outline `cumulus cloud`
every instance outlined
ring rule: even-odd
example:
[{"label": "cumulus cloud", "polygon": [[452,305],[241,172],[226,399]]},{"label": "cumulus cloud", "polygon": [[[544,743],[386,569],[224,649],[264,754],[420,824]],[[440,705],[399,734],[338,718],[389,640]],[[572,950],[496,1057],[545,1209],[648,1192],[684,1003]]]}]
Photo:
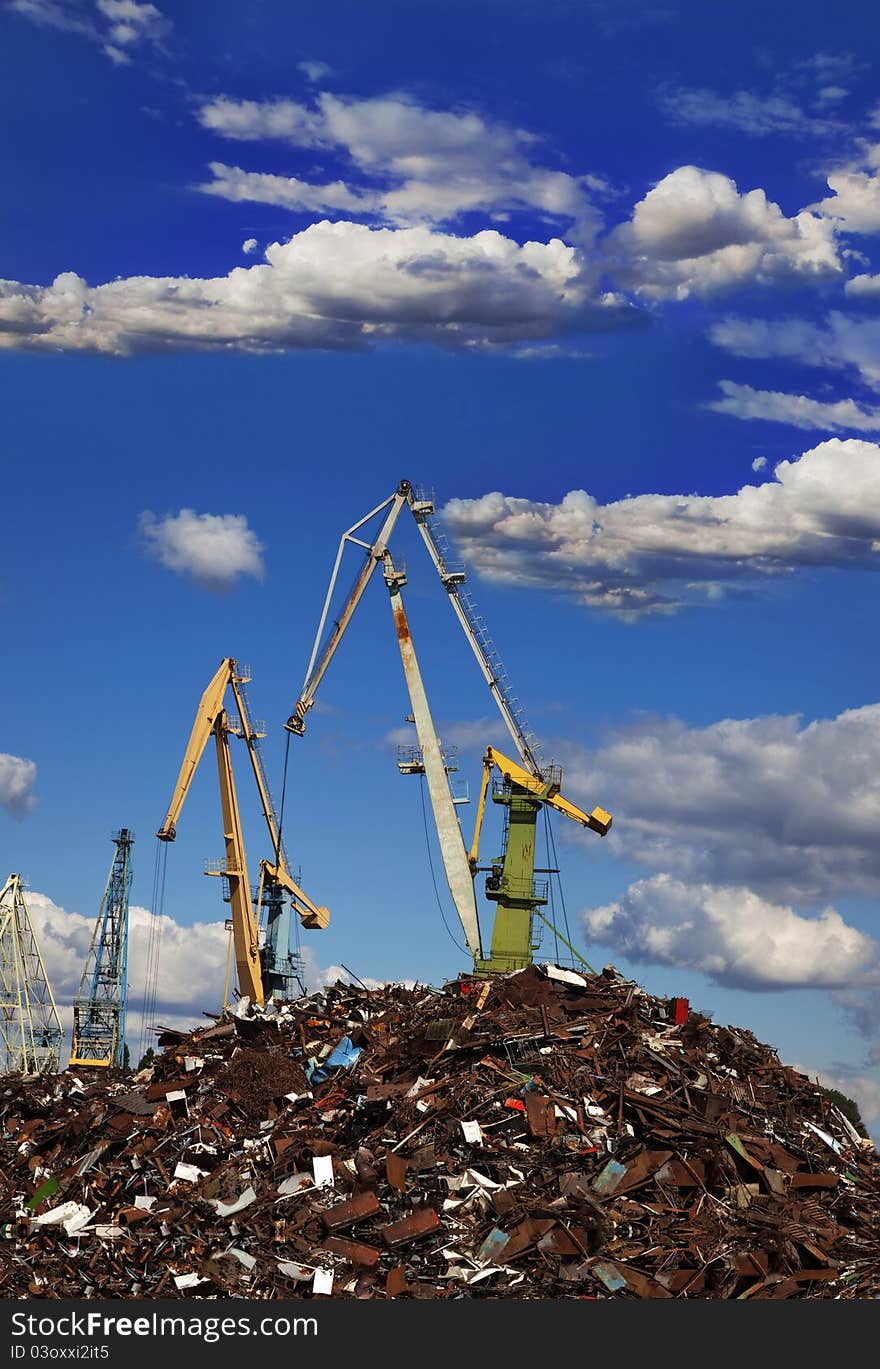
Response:
[{"label": "cumulus cloud", "polygon": [[149,511],[141,515],[139,529],[149,554],[170,570],[189,576],[196,583],[213,591],[230,590],[242,576],[263,577],[262,546],[243,515],[198,513],[190,509],[182,509],[179,513],[158,518]]},{"label": "cumulus cloud", "polygon": [[37,800],[33,792],[36,779],[37,767],[33,761],[17,756],[0,752],[0,806],[15,817],[22,818],[32,812],[36,806]]},{"label": "cumulus cloud", "polygon": [[817,429],[829,431],[855,431],[880,432],[880,408],[862,406],[850,399],[829,402],[815,400],[807,396],[775,391],[761,390],[722,379],[719,383],[724,397],[709,403],[705,406],[714,411],[747,420],[757,419],[783,423],[803,429]]},{"label": "cumulus cloud", "polygon": [[834,170],[827,175],[827,183],[831,194],[809,208],[814,212],[833,219],[841,231],[848,233],[873,235],[880,231],[880,143],[865,149],[861,164]]},{"label": "cumulus cloud", "polygon": [[172,29],[171,21],[152,3],[142,3],[137,0],[11,0],[11,9],[40,25],[78,34],[99,45],[105,54],[117,65],[127,65],[131,60],[131,53],[143,47],[160,47]]},{"label": "cumulus cloud", "polygon": [[[755,137],[782,135],[798,137],[816,137],[839,131],[843,125],[828,117],[811,115],[788,94],[765,94],[744,90],[725,95],[707,88],[690,88],[666,84],[660,87],[657,100],[662,111],[671,122],[688,125],[730,128]],[[819,91],[820,104],[832,104],[848,93],[839,87],[827,86]]]},{"label": "cumulus cloud", "polygon": [[828,907],[815,916],[804,917],[789,906],[768,901],[746,887],[685,883],[664,873],[633,883],[621,899],[602,907],[585,911],[582,916],[588,937],[633,960],[701,972],[723,987],[751,990],[824,988],[835,989],[858,983],[880,983],[880,942],[848,925],[836,910]]},{"label": "cumulus cloud", "polygon": [[710,294],[747,283],[765,285],[822,281],[842,275],[832,223],[805,210],[789,219],[761,188],[741,193],[731,178],[693,166],[682,166],[663,178],[636,204],[630,222],[619,227],[609,237],[607,251],[616,280],[648,299],[660,300]]},{"label": "cumulus cloud", "polygon": [[767,466],[767,459],[764,457],[758,457],[753,460],[751,464],[753,471],[757,473]]},{"label": "cumulus cloud", "polygon": [[773,480],[724,496],[642,494],[603,505],[583,489],[570,492],[556,505],[493,492],[477,499],[453,499],[442,509],[446,525],[466,559],[488,580],[564,591],[586,605],[628,618],[669,611],[743,585],[755,586],[803,567],[880,568],[876,551],[880,534],[880,445],[857,439],[830,439],[793,460],[777,463]]},{"label": "cumulus cloud", "polygon": [[257,238],[247,238],[242,244],[242,252],[246,255],[253,255],[258,249],[259,244]]},{"label": "cumulus cloud", "polygon": [[693,727],[678,719],[649,719],[609,734],[597,751],[586,756],[572,749],[566,767],[566,789],[574,799],[601,793],[616,822],[606,841],[617,855],[690,884],[749,887],[765,900],[815,905],[847,896],[880,896],[880,851],[876,839],[880,815],[880,707],[877,703],[806,723],[796,715],[723,720],[705,727]]},{"label": "cumulus cloud", "polygon": [[426,341],[449,347],[491,346],[541,338],[564,331],[621,326],[631,313],[617,296],[595,294],[578,250],[557,239],[519,244],[491,229],[461,238],[424,229],[375,229],[352,223],[322,221],[265,250],[265,263],[235,268],[225,277],[210,279],[132,277],[93,287],[72,273],[64,273],[47,287],[0,282],[0,345],[50,350],[82,350],[117,354],[186,349],[278,350],[292,348],[364,347],[388,338]]},{"label": "cumulus cloud", "polygon": [[345,178],[318,184],[296,178],[254,173],[217,162],[211,168],[214,180],[200,188],[233,200],[252,199],[306,211],[344,210],[371,215],[382,222],[399,226],[452,224],[465,213],[480,212],[497,221],[526,210],[567,225],[576,242],[591,242],[601,221],[590,200],[591,179],[546,166],[546,148],[535,134],[486,118],[472,110],[434,110],[403,93],[371,98],[340,97],[324,91],[307,104],[288,99],[257,101],[218,97],[203,104],[198,115],[203,126],[225,138],[241,142],[280,141],[345,163]]},{"label": "cumulus cloud", "polygon": [[[158,917],[148,909],[132,904],[129,911],[128,987],[127,1037],[134,1063],[144,1027],[144,991],[151,943],[158,938],[159,950],[155,1022],[183,1030],[204,1024],[203,1012],[218,1012],[222,1005],[229,937],[223,920],[185,925],[166,913]],[[24,896],[63,1023],[69,1032],[72,1022],[72,1004],[78,990],[98,910],[86,916],[67,910],[43,893],[27,889]],[[302,947],[302,978],[308,993],[341,979],[348,983],[350,976],[340,965],[321,966],[313,946]],[[365,980],[370,987],[378,987],[378,980]],[[292,988],[292,997],[299,992],[298,984]]]},{"label": "cumulus cloud", "polygon": [[871,300],[880,298],[880,275],[874,275],[863,273],[850,278],[845,285],[845,293],[851,297]]}]

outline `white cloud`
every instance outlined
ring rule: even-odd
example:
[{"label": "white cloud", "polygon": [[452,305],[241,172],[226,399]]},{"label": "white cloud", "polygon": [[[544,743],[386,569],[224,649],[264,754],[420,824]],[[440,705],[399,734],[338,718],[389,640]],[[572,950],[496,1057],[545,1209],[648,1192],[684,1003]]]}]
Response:
[{"label": "white cloud", "polygon": [[631,222],[616,229],[608,239],[609,261],[618,281],[648,299],[683,299],[747,284],[811,283],[842,275],[831,222],[804,211],[788,219],[760,188],[741,194],[732,178],[693,166],[682,166],[660,180],[634,208]]},{"label": "white cloud", "polygon": [[30,814],[36,806],[37,800],[33,792],[36,780],[37,768],[33,761],[6,753],[0,753],[0,806],[15,817],[20,818]]},{"label": "white cloud", "polygon": [[235,200],[250,198],[310,211],[341,209],[366,214],[396,226],[453,224],[462,214],[477,211],[502,222],[515,212],[536,211],[548,220],[566,223],[578,243],[592,242],[600,220],[590,200],[591,177],[553,169],[543,164],[544,145],[535,135],[470,111],[431,110],[404,93],[360,100],[319,92],[309,105],[286,99],[255,101],[219,97],[204,104],[198,114],[203,126],[228,139],[240,141],[281,140],[300,148],[343,159],[349,167],[348,179],[314,184],[300,179],[249,172],[217,162],[211,166],[215,181],[199,188]]},{"label": "white cloud", "polygon": [[880,432],[880,408],[863,407],[851,399],[828,402],[818,401],[806,396],[774,391],[760,390],[723,379],[719,384],[724,397],[706,404],[709,409],[745,420],[757,419],[784,423],[803,429],[819,429],[829,431],[851,431]]},{"label": "white cloud", "polygon": [[209,165],[214,179],[199,186],[203,192],[234,202],[248,202],[278,205],[299,212],[318,213],[330,210],[337,210],[352,213],[374,213],[378,205],[378,197],[353,192],[340,180],[327,184],[312,184],[295,177],[246,171],[241,168],[214,161]]},{"label": "white cloud", "polygon": [[542,503],[494,492],[477,499],[452,499],[443,510],[445,523],[466,560],[489,579],[503,583],[526,584],[571,593],[584,604],[630,618],[674,609],[703,595],[748,584],[752,586],[802,567],[880,568],[876,551],[880,536],[880,446],[858,439],[830,439],[793,460],[776,464],[773,481],[742,487],[736,494],[717,496],[643,494],[602,505],[583,489],[570,492],[558,504]]},{"label": "white cloud", "polygon": [[827,183],[832,195],[809,207],[812,211],[833,219],[840,230],[849,233],[872,235],[880,232],[880,174],[877,169],[880,159],[880,144],[864,149],[863,164],[834,170],[827,175]]},{"label": "white cloud", "polygon": [[847,281],[845,285],[845,294],[858,298],[872,299],[880,297],[880,275],[858,274]]},{"label": "white cloud", "polygon": [[721,986],[750,990],[825,988],[834,989],[861,983],[880,983],[880,942],[848,925],[834,908],[826,908],[815,916],[803,917],[790,906],[769,902],[746,887],[687,884],[665,873],[635,882],[617,902],[582,913],[588,937],[633,960],[701,972]]},{"label": "white cloud", "polygon": [[[510,749],[513,745],[510,735],[497,715],[472,719],[442,720],[436,727],[442,747],[477,753],[482,756],[489,744],[504,752],[505,746]],[[384,742],[390,746],[415,746],[419,743],[413,724],[401,724],[385,733]]]},{"label": "white cloud", "polygon": [[817,93],[817,100],[822,105],[831,105],[836,104],[847,97],[849,91],[844,87],[833,85],[829,85],[820,88]]},{"label": "white cloud", "polygon": [[834,1089],[855,1101],[866,1129],[870,1134],[876,1147],[880,1142],[880,1080],[875,1074],[867,1073],[864,1068],[841,1062],[836,1062],[828,1068],[817,1070],[798,1065],[793,1067],[811,1078],[817,1079],[821,1086]]},{"label": "white cloud", "polygon": [[767,459],[764,457],[758,457],[753,460],[751,464],[753,471],[756,473],[767,467]]},{"label": "white cloud", "polygon": [[609,734],[596,752],[579,756],[575,747],[566,768],[566,790],[575,798],[600,794],[616,821],[607,840],[615,854],[691,884],[748,887],[767,900],[814,905],[852,895],[876,898],[880,893],[880,848],[875,837],[880,824],[880,703],[806,723],[796,715],[723,720],[705,727],[693,727],[677,719],[649,719]]},{"label": "white cloud", "polygon": [[258,249],[259,244],[257,238],[247,238],[242,244],[242,252],[246,255],[253,255]]},{"label": "white cloud", "polygon": [[[159,949],[155,1022],[184,1031],[205,1025],[204,1012],[218,1012],[222,1005],[229,937],[223,920],[184,925],[167,913],[157,919],[148,909],[132,904],[129,913],[127,1041],[135,1065],[143,1028],[144,989],[151,941],[158,935]],[[68,1033],[72,1023],[72,1005],[80,983],[97,912],[87,916],[67,910],[42,893],[26,889],[25,896],[52,990]],[[302,976],[308,993],[341,979],[349,983],[349,975],[340,965],[321,966],[312,945],[302,946]],[[379,981],[366,979],[369,987],[379,987]],[[292,986],[291,997],[299,993],[298,985]]]},{"label": "white cloud", "polygon": [[197,513],[190,509],[183,509],[177,514],[158,518],[148,511],[141,515],[139,527],[149,553],[168,569],[187,575],[196,583],[206,588],[221,591],[231,589],[241,576],[263,577],[262,547],[244,515]]},{"label": "white cloud", "polygon": [[880,318],[855,316],[832,310],[823,323],[813,323],[799,318],[749,319],[729,317],[719,320],[710,327],[709,336],[714,344],[736,355],[750,358],[794,360],[805,365],[838,370],[853,369],[867,385],[880,389]]},{"label": "white cloud", "polygon": [[618,297],[594,294],[578,251],[557,239],[520,245],[490,229],[465,238],[420,229],[373,229],[353,223],[322,221],[265,250],[265,263],[235,268],[225,277],[211,279],[131,277],[92,288],[71,272],[61,275],[48,288],[0,281],[0,345],[124,354],[174,349],[269,349],[367,346],[388,338],[431,342],[450,347],[486,346],[532,340],[565,331],[622,325],[631,314]]},{"label": "white cloud", "polygon": [[297,69],[302,72],[309,81],[313,83],[317,83],[332,74],[332,67],[325,62],[318,60],[305,60],[297,63]]},{"label": "white cloud", "polygon": [[171,21],[153,3],[140,3],[136,0],[11,0],[10,8],[39,25],[78,34],[99,45],[115,65],[126,65],[131,61],[130,52],[144,46],[160,47],[172,29]]},{"label": "white cloud", "polygon": [[[658,91],[658,101],[663,112],[672,122],[689,125],[731,128],[752,136],[785,135],[799,137],[815,137],[838,131],[841,127],[838,121],[809,115],[791,96],[782,93],[766,94],[742,90],[727,96],[707,88],[689,88],[664,85]],[[847,91],[826,85],[824,99],[820,90],[820,101],[827,104],[843,98]]]}]

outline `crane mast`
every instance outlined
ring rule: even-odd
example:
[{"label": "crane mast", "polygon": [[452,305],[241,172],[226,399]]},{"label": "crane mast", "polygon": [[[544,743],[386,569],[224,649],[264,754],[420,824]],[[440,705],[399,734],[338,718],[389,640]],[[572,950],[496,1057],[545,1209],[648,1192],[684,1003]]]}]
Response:
[{"label": "crane mast", "polygon": [[20,874],[12,873],[0,893],[0,1049],[2,1053],[0,1072],[53,1073],[58,1072],[63,1031],[45,966],[28,909]]},{"label": "crane mast", "polygon": [[124,827],[112,837],[116,848],[93,932],[79,989],[73,1005],[73,1027],[70,1066],[122,1068],[125,1062],[125,1048],[129,898],[132,875],[130,856],[134,836]]}]

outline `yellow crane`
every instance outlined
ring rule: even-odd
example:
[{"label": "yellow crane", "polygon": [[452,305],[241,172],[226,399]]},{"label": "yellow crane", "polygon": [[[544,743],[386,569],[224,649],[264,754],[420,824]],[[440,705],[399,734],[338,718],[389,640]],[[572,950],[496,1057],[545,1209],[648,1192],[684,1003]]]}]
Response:
[{"label": "yellow crane", "polygon": [[[304,928],[323,929],[330,921],[329,909],[315,904],[296,883],[290,873],[257,743],[264,734],[252,724],[244,690],[250,674],[232,658],[224,658],[201,698],[167,814],[157,836],[166,843],[175,840],[177,823],[189,788],[210,736],[215,738],[225,850],[223,863],[205,873],[224,876],[228,884],[233,943],[240,993],[261,1005],[267,997],[284,997],[289,978],[289,919],[284,895],[289,898]],[[273,850],[273,860],[262,860],[256,906],[252,900],[239,804],[235,785],[229,742],[230,733],[244,738]],[[260,924],[264,905],[267,910],[267,944],[260,946]],[[231,690],[239,715],[231,716],[224,707],[227,689]]]}]

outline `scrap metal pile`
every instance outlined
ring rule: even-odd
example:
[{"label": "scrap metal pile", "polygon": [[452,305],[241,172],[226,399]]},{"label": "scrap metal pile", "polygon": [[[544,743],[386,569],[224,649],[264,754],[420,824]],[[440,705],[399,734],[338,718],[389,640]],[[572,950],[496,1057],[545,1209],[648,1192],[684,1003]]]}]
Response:
[{"label": "scrap metal pile", "polygon": [[189,1034],[163,1030],[164,1053],[140,1073],[0,1078],[2,1222],[0,1297],[419,1297],[432,1298],[860,1298],[880,1296],[880,1158],[821,1091],[749,1034],[679,1009],[683,1001],[654,998],[607,966],[601,975],[581,977],[548,965],[490,981],[462,979],[439,989],[387,986],[374,991],[340,984],[288,1004],[256,1011],[246,1005]]}]

